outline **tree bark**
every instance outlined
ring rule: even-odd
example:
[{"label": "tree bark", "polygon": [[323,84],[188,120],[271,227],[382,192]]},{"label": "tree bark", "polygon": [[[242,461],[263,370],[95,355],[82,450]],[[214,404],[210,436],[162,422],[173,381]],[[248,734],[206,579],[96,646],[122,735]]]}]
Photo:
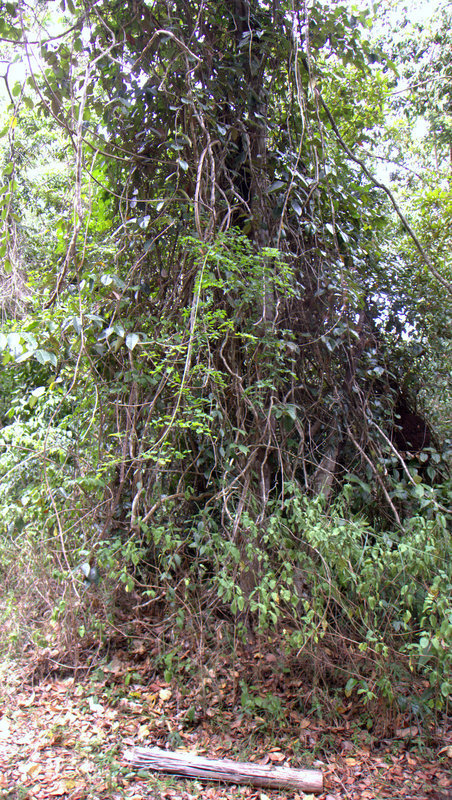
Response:
[{"label": "tree bark", "polygon": [[278,787],[299,789],[303,791],[321,793],[323,789],[323,777],[321,771],[268,766],[247,762],[237,762],[227,759],[209,759],[191,754],[165,751],[158,748],[137,747],[130,751],[126,751],[123,758],[134,767],[172,774],[182,777],[196,778],[203,780],[216,781],[274,788]]}]

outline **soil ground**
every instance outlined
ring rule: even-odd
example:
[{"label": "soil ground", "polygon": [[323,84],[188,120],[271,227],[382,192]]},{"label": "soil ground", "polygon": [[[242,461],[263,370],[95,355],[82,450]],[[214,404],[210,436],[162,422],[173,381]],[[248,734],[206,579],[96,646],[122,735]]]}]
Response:
[{"label": "soil ground", "polygon": [[213,677],[208,670],[201,685],[192,679],[185,686],[147,671],[146,667],[132,664],[127,654],[119,652],[88,676],[53,676],[26,684],[13,664],[4,682],[0,712],[0,799],[5,800],[46,800],[53,797],[63,800],[161,800],[190,800],[201,797],[210,800],[281,800],[314,797],[293,791],[266,791],[253,787],[204,783],[130,769],[123,753],[135,745],[187,750],[209,757],[322,770],[325,790],[318,798],[322,800],[448,800],[452,799],[452,725],[442,718],[422,731],[410,720],[401,720],[390,738],[378,738],[359,725],[351,706],[339,708],[334,725],[296,709],[297,682],[288,680],[285,695],[275,690],[275,670],[252,684],[253,693],[245,692],[242,677],[250,665],[244,662],[218,664]]}]

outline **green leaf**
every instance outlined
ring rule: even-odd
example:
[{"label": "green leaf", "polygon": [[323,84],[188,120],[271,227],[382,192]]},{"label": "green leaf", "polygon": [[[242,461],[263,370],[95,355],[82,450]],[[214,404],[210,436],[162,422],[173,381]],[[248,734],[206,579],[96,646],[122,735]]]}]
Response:
[{"label": "green leaf", "polygon": [[46,392],[46,387],[44,386],[40,386],[36,388],[31,392],[31,396],[38,398],[43,396]]},{"label": "green leaf", "polygon": [[17,358],[15,360],[16,363],[22,363],[26,361],[35,354],[35,350],[28,350],[24,352]]},{"label": "green leaf", "polygon": [[297,419],[297,408],[295,405],[291,404],[286,404],[284,409],[286,414],[295,422]]},{"label": "green leaf", "polygon": [[13,333],[8,334],[7,339],[8,347],[10,351],[12,356],[15,358],[22,354],[22,350],[23,350],[19,333],[15,332],[11,332]]},{"label": "green leaf", "polygon": [[71,319],[72,326],[77,334],[79,336],[82,330],[82,322],[80,318],[81,317],[75,316]]},{"label": "green leaf", "polygon": [[267,194],[270,194],[279,190],[287,185],[284,181],[277,179],[270,186],[267,190]]},{"label": "green leaf", "polygon": [[54,353],[41,348],[35,351],[34,356],[38,362],[43,365],[49,363],[56,367],[57,365],[57,359]]},{"label": "green leaf", "polygon": [[250,448],[247,446],[243,444],[239,444],[235,445],[236,449],[240,451],[242,453],[246,455],[248,455]]},{"label": "green leaf", "polygon": [[135,333],[131,333],[126,336],[125,342],[129,350],[133,351],[135,347],[140,340],[140,336]]}]

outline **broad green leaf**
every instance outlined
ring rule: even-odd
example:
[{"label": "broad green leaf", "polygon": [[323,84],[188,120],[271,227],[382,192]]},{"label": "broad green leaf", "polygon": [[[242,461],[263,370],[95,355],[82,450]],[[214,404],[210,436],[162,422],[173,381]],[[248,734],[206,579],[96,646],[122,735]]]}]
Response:
[{"label": "broad green leaf", "polygon": [[125,342],[129,350],[133,351],[135,347],[140,340],[140,336],[135,333],[131,333],[126,336]]},{"label": "broad green leaf", "polygon": [[273,182],[269,187],[267,191],[268,194],[275,192],[281,189],[287,185],[284,181],[278,179]]},{"label": "broad green leaf", "polygon": [[23,348],[21,342],[21,338],[20,334],[16,332],[11,332],[13,333],[8,334],[7,339],[8,347],[13,357],[16,358],[22,353]]},{"label": "broad green leaf", "polygon": [[45,394],[47,390],[45,386],[40,386],[36,388],[31,392],[32,396],[37,398],[41,397]]},{"label": "broad green leaf", "polygon": [[82,329],[82,321],[80,317],[76,316],[73,316],[71,322],[73,327],[75,331],[78,335],[81,333]]},{"label": "broad green leaf", "polygon": [[26,361],[30,358],[35,355],[35,350],[28,350],[24,352],[23,352],[19,357],[15,359],[16,363],[22,363]]},{"label": "broad green leaf", "polygon": [[56,367],[57,365],[57,360],[56,356],[53,352],[40,348],[34,352],[34,356],[39,363],[44,364],[50,363]]}]

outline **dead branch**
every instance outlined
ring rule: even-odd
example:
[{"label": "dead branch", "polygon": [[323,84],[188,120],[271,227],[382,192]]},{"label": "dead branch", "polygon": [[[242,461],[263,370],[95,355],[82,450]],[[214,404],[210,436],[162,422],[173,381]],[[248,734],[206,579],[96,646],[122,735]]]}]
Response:
[{"label": "dead branch", "polygon": [[134,767],[172,774],[182,777],[274,788],[278,787],[299,789],[303,791],[321,793],[323,789],[323,777],[321,772],[317,770],[302,770],[285,767],[277,767],[246,762],[237,762],[227,759],[209,759],[184,752],[172,752],[154,748],[137,747],[124,753],[125,760]]}]

